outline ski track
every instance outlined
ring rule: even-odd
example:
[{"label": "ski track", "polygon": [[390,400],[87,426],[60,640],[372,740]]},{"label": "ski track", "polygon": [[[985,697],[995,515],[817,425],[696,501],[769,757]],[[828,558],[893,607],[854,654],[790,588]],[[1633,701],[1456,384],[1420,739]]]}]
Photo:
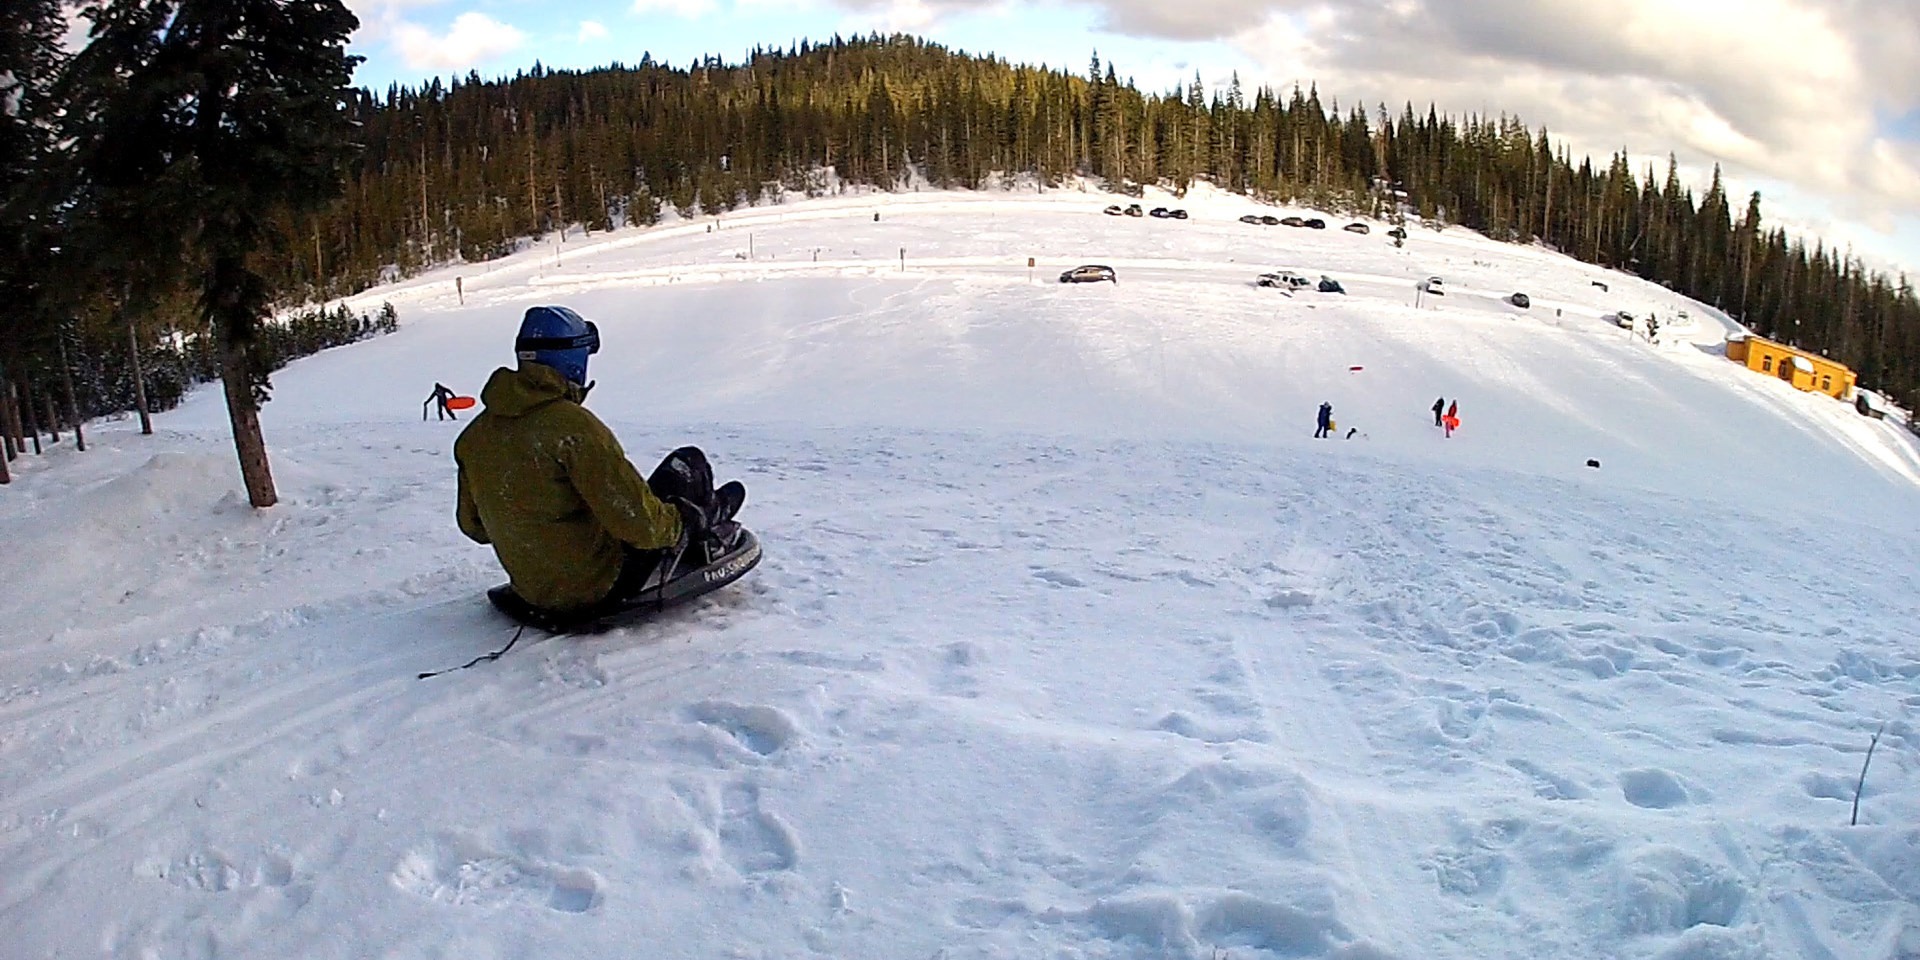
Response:
[{"label": "ski track", "polygon": [[[1137,254],[1148,282],[1108,291],[1045,291],[1114,307],[1008,319],[1009,273],[959,264],[939,278],[854,276],[785,334],[746,347],[740,361],[795,389],[861,373],[876,425],[806,427],[647,419],[614,423],[638,461],[692,434],[752,490],[747,511],[768,559],[745,581],[651,621],[587,637],[529,634],[502,660],[418,681],[501,645],[513,632],[479,597],[499,572],[452,529],[451,424],[361,420],[287,428],[275,451],[285,501],[264,523],[233,502],[218,434],[179,429],[158,458],[124,427],[103,429],[63,481],[0,497],[0,520],[79,516],[70,547],[48,544],[1,571],[44,602],[7,605],[14,631],[0,651],[0,956],[1207,958],[1369,960],[1634,957],[1695,960],[1920,957],[1920,852],[1897,799],[1912,793],[1920,660],[1895,624],[1914,622],[1916,549],[1876,520],[1784,508],[1765,516],[1707,490],[1585,484],[1464,454],[1446,470],[1411,469],[1400,447],[1194,431],[1045,435],[1013,413],[978,429],[898,424],[953,401],[896,357],[998,377],[981,392],[1161,427],[1204,416],[1242,379],[1207,375],[1242,363],[1312,377],[1271,343],[1322,344],[1322,326],[1250,330],[1200,309],[1181,321],[1188,271]],[[469,301],[513,306],[529,295],[683,281],[682,267],[612,270],[635,250],[731,242],[738,228],[812,222],[763,210],[609,241],[564,265],[502,266],[468,282]],[[1583,328],[1538,323],[1538,355],[1514,356],[1503,328],[1470,316],[1441,332],[1406,331],[1367,362],[1390,363],[1447,337],[1462,379],[1525,384]],[[1836,542],[1891,585],[1867,592],[1809,562],[1806,544]],[[1637,382],[1678,361],[1604,353],[1566,376]],[[1860,829],[1844,828],[1861,749],[1886,717]],[[1340,404],[1384,437],[1435,439],[1384,418],[1359,395]],[[88,518],[131,503],[145,520],[136,532]],[[430,305],[445,293],[423,280],[380,295]],[[762,395],[722,383],[706,401],[751,404]],[[1045,359],[1001,376],[988,368],[1011,354]],[[1224,286],[1229,268],[1207,262],[1197,286]],[[1351,325],[1402,323],[1391,304]],[[849,203],[816,219],[866,217]]]}]

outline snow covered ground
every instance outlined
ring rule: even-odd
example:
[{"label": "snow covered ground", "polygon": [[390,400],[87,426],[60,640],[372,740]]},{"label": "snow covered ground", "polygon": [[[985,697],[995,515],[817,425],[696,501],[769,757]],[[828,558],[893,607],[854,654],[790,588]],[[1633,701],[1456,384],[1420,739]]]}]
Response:
[{"label": "snow covered ground", "polygon": [[[141,438],[129,422],[94,424],[89,451],[18,461],[0,517],[0,956],[432,958],[1686,958],[1920,958],[1920,649],[1920,447],[1898,427],[1741,369],[1720,356],[1725,320],[1660,288],[1537,250],[1418,228],[1400,251],[1382,236],[1241,225],[1252,202],[1212,192],[1143,201],[1190,209],[1188,222],[1102,216],[1111,195],[1061,191],[843,196],[565,242],[371,291],[353,305],[395,304],[401,332],[290,366],[263,416],[283,503],[260,513],[244,506],[218,390],[203,390]],[[419,682],[502,644],[512,631],[481,599],[499,568],[453,526],[452,424],[418,419],[435,380],[469,393],[510,356],[519,313],[536,303],[568,303],[602,326],[591,402],[644,467],[682,441],[705,445],[723,477],[741,477],[768,558],[748,580],[650,623],[587,638],[530,637],[500,661]],[[1697,319],[1655,346],[1599,319],[1617,309]],[[1343,280],[1347,296],[1254,288],[1253,276],[1279,267]],[[1086,262],[1114,265],[1119,284],[1060,285],[1059,271]],[[1847,826],[1866,745],[1884,721],[1855,827]],[[1443,439],[1428,408],[1458,399],[1463,429]],[[1319,402],[1332,402],[1339,438],[1310,439]],[[1415,282],[1437,273],[1449,292],[1416,300]]]}]

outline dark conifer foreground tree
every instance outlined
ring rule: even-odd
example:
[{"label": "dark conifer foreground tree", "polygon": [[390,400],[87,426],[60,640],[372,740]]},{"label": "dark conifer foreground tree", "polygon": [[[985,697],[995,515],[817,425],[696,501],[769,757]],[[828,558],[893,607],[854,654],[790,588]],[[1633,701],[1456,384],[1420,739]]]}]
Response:
[{"label": "dark conifer foreground tree", "polygon": [[[59,42],[64,25],[58,0],[11,0],[0,7],[0,302],[11,306],[0,314],[0,421],[11,421],[9,401],[22,378],[29,355],[46,340],[47,318],[39,308],[53,239],[52,192],[41,173],[48,168],[55,148],[50,92],[62,59]],[[0,484],[10,481],[6,452],[14,448],[9,430],[9,439],[0,448]]]},{"label": "dark conifer foreground tree", "polygon": [[268,369],[258,355],[259,325],[269,310],[274,293],[251,259],[273,245],[276,219],[315,207],[337,194],[350,143],[346,107],[354,58],[345,53],[345,41],[359,23],[339,0],[112,0],[87,14],[93,19],[92,41],[76,60],[69,102],[83,179],[78,210],[113,229],[113,238],[139,262],[190,264],[204,319],[215,333],[232,430],[249,499],[258,508],[277,501],[258,416],[259,405],[268,397]]}]

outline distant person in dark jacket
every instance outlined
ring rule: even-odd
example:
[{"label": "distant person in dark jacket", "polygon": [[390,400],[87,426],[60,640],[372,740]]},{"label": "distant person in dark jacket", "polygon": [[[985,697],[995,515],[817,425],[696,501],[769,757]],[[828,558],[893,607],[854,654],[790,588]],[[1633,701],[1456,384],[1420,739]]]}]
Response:
[{"label": "distant person in dark jacket", "polygon": [[1319,407],[1317,419],[1317,428],[1314,438],[1325,438],[1329,436],[1332,428],[1332,405],[1328,402],[1323,402]]},{"label": "distant person in dark jacket", "polygon": [[1439,397],[1431,408],[1434,416],[1434,420],[1436,427],[1443,426],[1442,420],[1443,411],[1445,404],[1445,397]]},{"label": "distant person in dark jacket", "polygon": [[436,381],[432,392],[423,404],[423,422],[426,418],[427,409],[430,405],[435,407],[438,419],[444,420],[449,418],[459,420],[447,402],[456,396],[453,390]]}]

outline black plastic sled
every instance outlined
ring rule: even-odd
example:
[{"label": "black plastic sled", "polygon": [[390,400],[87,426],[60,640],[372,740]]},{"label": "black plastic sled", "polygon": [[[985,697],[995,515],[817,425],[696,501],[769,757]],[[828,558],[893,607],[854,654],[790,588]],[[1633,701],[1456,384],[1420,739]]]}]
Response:
[{"label": "black plastic sled", "polygon": [[521,624],[554,633],[591,633],[628,624],[731,584],[749,573],[763,557],[760,543],[752,532],[741,526],[726,551],[700,565],[691,565],[686,557],[677,565],[662,563],[648,576],[643,587],[632,596],[564,614],[535,607],[520,597],[507,582],[487,590],[488,599],[498,610]]}]

